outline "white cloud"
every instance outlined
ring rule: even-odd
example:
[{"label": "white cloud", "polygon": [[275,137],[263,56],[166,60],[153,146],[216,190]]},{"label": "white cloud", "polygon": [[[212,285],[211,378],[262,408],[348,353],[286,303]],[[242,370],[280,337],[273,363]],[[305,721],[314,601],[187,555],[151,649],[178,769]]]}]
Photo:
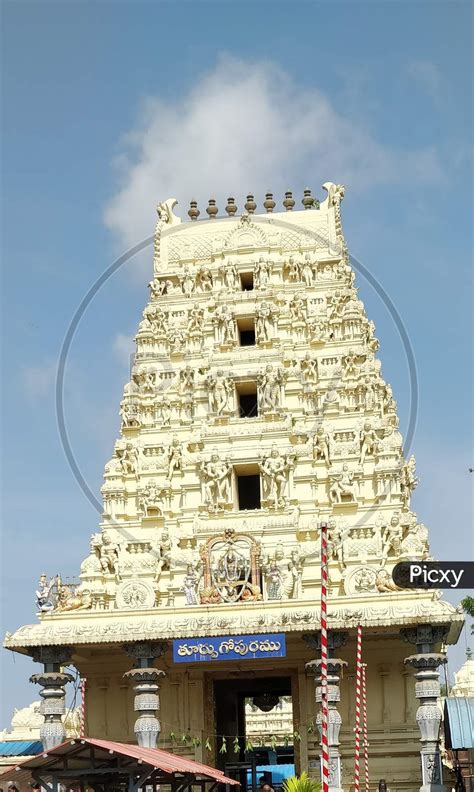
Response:
[{"label": "white cloud", "polygon": [[293,189],[298,201],[305,186],[310,186],[319,195],[319,185],[325,181],[343,181],[350,189],[365,190],[382,184],[433,182],[441,178],[441,169],[436,151],[431,148],[396,150],[381,143],[361,124],[338,111],[329,98],[316,88],[303,87],[293,81],[280,68],[269,62],[246,63],[226,55],[220,59],[214,70],[197,80],[189,94],[173,103],[150,97],[144,104],[136,127],[122,139],[117,160],[119,187],[106,208],[105,221],[122,247],[130,247],[152,233],[155,220],[154,208],[158,202],[172,196],[178,198],[180,205],[178,211],[185,220],[190,198],[197,198],[203,218],[208,198],[215,197],[222,213],[227,196],[233,195],[241,208],[248,192],[253,192],[260,207],[266,190],[272,190],[279,204],[286,189]]},{"label": "white cloud", "polygon": [[131,368],[132,359],[135,352],[136,351],[135,344],[133,337],[118,333],[115,337],[113,343],[113,350],[120,362],[125,365]]},{"label": "white cloud", "polygon": [[53,387],[55,380],[57,368],[56,362],[46,362],[36,366],[23,366],[21,369],[21,378],[23,386],[27,396],[31,399],[43,398],[49,394]]}]

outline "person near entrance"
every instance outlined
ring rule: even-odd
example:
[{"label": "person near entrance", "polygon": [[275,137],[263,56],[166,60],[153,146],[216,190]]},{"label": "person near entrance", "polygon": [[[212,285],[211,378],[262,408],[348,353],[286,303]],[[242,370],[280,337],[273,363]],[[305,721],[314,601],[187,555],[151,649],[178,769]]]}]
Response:
[{"label": "person near entrance", "polygon": [[275,792],[274,788],[272,787],[270,783],[268,783],[266,776],[261,776],[259,780],[259,792]]}]

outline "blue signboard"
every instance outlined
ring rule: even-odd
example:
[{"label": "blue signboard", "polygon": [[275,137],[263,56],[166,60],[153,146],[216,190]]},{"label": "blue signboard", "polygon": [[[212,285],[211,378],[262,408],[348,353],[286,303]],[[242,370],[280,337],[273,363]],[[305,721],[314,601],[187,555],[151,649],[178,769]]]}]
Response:
[{"label": "blue signboard", "polygon": [[173,662],[192,662],[226,660],[236,660],[279,657],[286,657],[286,643],[284,634],[264,634],[260,635],[227,636],[213,637],[177,639],[173,641]]}]

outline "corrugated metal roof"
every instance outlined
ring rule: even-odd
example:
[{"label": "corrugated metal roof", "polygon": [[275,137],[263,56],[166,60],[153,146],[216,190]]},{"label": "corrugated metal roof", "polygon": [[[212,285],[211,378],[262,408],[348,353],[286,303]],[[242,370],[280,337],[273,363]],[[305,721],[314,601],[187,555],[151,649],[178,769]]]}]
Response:
[{"label": "corrugated metal roof", "polygon": [[[22,762],[15,775],[15,779],[24,779],[35,769],[43,769],[45,776],[54,772],[60,777],[60,769],[56,770],[51,769],[56,765],[55,758],[73,754],[72,761],[76,760],[82,751],[86,752],[89,746],[93,746],[111,754],[116,753],[136,760],[142,768],[144,764],[155,770],[160,770],[167,774],[188,774],[202,777],[225,784],[240,785],[237,781],[226,777],[220,770],[160,749],[150,749],[118,742],[89,738],[82,738],[68,741],[53,749]],[[0,773],[0,777],[4,774]]]},{"label": "corrugated metal roof", "polygon": [[467,749],[474,748],[474,697],[453,697],[446,698],[445,703],[445,715],[447,723],[447,741],[451,749]]},{"label": "corrugated metal roof", "polygon": [[43,747],[41,741],[35,740],[24,740],[20,741],[0,741],[0,756],[35,756],[43,751]]}]

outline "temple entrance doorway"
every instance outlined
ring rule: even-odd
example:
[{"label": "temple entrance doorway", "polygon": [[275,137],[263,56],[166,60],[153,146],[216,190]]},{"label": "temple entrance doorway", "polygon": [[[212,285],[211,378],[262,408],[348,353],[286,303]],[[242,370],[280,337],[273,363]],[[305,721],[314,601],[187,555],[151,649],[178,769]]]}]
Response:
[{"label": "temple entrance doorway", "polygon": [[284,780],[295,773],[293,705],[291,677],[258,677],[236,678],[214,681],[214,698],[216,742],[216,761],[227,775],[239,781],[243,792],[257,792],[265,781],[277,792],[281,789]]}]

